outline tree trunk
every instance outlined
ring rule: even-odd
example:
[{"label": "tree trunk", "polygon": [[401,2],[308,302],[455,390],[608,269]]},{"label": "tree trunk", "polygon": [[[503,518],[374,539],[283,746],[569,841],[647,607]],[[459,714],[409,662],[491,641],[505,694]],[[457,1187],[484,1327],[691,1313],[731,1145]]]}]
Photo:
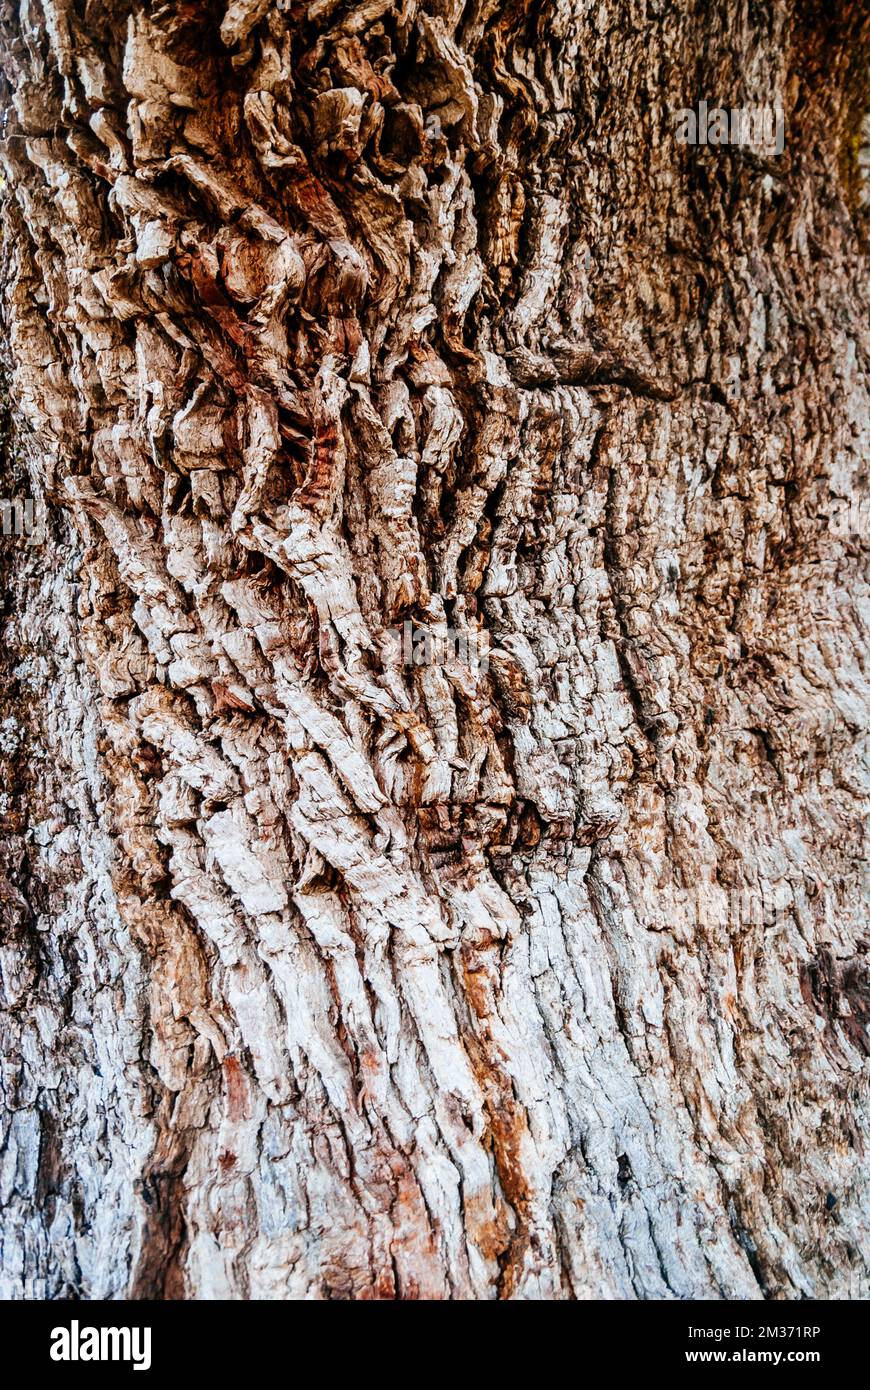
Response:
[{"label": "tree trunk", "polygon": [[[783,1298],[855,1296],[867,1274],[870,978],[864,828],[870,785],[865,470],[868,435],[867,229],[861,141],[870,37],[866,5],[814,5],[461,0],[170,0],[0,0],[5,191],[2,278],[10,405],[5,488],[48,502],[50,535],[3,541],[9,592],[4,617],[2,943],[4,1069],[0,1277],[6,1295],[154,1298]],[[701,103],[785,118],[748,141],[686,143],[686,108],[701,123]]]}]

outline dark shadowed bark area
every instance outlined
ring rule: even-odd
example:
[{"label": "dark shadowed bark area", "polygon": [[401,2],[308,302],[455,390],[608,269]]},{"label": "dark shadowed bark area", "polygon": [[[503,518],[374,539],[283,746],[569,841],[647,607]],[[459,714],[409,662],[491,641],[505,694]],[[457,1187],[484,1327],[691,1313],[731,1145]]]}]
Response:
[{"label": "dark shadowed bark area", "polygon": [[[3,539],[0,903],[3,1043],[0,1283],[6,1295],[187,1298],[779,1298],[856,1296],[867,1270],[870,980],[866,838],[870,766],[867,465],[870,434],[866,168],[870,7],[860,4],[479,0],[0,1],[4,492],[46,501],[45,542]],[[783,140],[684,144],[677,114],[700,105],[781,114]]]}]

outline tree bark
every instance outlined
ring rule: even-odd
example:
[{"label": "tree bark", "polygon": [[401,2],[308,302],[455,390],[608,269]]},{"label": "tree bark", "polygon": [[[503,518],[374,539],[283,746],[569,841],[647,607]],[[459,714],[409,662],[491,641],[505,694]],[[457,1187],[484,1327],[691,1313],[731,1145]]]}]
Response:
[{"label": "tree bark", "polygon": [[[2,966],[4,1055],[0,1279],[8,1295],[98,1298],[782,1298],[856,1296],[867,1270],[869,988],[865,825],[870,777],[867,593],[868,322],[865,150],[870,17],[861,3],[737,5],[491,0],[0,1],[4,189],[2,287],[10,405],[6,482],[50,504],[49,542],[4,541]],[[699,104],[784,112],[785,148],[678,141],[675,114]]]}]

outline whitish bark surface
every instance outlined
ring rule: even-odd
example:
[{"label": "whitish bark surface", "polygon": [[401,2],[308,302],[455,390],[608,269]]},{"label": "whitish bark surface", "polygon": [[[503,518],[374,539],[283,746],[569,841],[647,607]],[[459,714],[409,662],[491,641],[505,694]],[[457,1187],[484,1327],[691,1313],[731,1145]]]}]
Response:
[{"label": "whitish bark surface", "polygon": [[[864,873],[870,683],[862,517],[868,433],[867,281],[860,142],[869,49],[866,6],[757,5],[409,0],[131,4],[118,0],[1,0],[4,328],[14,438],[6,484],[49,499],[52,536],[42,549],[5,540],[2,947],[4,1070],[0,1185],[3,1291],[88,1297],[848,1297],[866,1274],[869,966]],[[784,151],[678,144],[674,113],[699,101],[785,112]],[[410,667],[389,631],[405,624],[491,642],[488,670],[458,659]]]}]

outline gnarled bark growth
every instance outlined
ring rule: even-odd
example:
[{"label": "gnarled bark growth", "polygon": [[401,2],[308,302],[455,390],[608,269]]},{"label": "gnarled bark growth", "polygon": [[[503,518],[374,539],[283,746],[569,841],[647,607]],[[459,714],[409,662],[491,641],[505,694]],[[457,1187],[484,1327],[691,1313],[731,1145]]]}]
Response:
[{"label": "gnarled bark growth", "polygon": [[[420,0],[131,4],[123,0],[2,0],[5,317],[14,421],[31,486],[52,503],[52,542],[41,550],[4,543],[11,595],[5,619],[3,976],[6,1068],[0,1189],[4,1289],[95,1297],[817,1297],[853,1292],[867,1231],[868,939],[863,874],[868,787],[867,535],[831,522],[861,490],[869,436],[867,292],[859,129],[867,98],[867,7],[659,5]],[[785,112],[784,153],[678,143],[673,114],[702,100]],[[409,665],[392,631],[490,641],[489,661]]]}]

